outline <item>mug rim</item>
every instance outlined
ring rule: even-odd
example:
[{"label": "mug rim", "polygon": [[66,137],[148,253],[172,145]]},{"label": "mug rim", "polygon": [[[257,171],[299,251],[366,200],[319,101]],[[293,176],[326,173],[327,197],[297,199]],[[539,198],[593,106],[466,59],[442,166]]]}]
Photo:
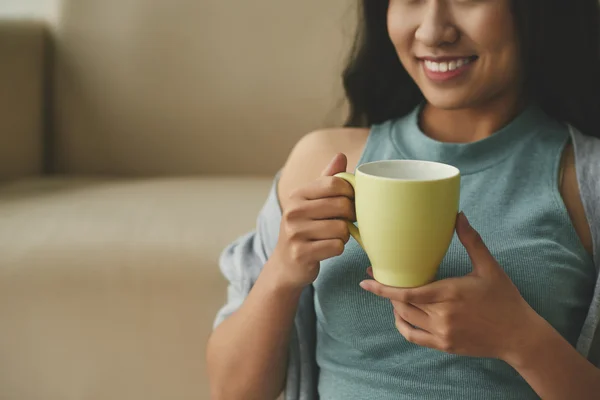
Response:
[{"label": "mug rim", "polygon": [[[360,164],[356,169],[356,174],[360,174],[372,178],[376,179],[400,182],[413,182],[417,183],[422,182],[434,182],[450,180],[461,176],[460,170],[458,168],[448,164],[438,162],[421,160],[378,160]],[[453,172],[450,176],[442,178],[426,179],[413,179],[391,178],[372,174],[362,171],[363,167],[375,164],[411,164],[409,163],[427,164],[445,168],[450,170]]]}]

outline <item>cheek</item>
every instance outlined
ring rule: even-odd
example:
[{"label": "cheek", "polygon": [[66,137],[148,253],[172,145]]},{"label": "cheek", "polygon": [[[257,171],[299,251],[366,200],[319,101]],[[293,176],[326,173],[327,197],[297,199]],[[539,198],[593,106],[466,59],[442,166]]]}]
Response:
[{"label": "cheek", "polygon": [[388,33],[391,41],[396,49],[398,55],[403,62],[410,57],[411,48],[416,28],[412,26],[410,15],[396,6],[394,6],[394,2],[390,2],[390,6],[388,11],[387,20]]},{"label": "cheek", "polygon": [[508,15],[503,18],[491,17],[471,20],[473,21],[471,26],[465,27],[465,31],[469,33],[469,37],[474,38],[476,47],[484,51],[484,61],[486,65],[486,69],[502,69],[504,73],[518,70],[519,66],[519,55],[516,31],[512,19]]}]

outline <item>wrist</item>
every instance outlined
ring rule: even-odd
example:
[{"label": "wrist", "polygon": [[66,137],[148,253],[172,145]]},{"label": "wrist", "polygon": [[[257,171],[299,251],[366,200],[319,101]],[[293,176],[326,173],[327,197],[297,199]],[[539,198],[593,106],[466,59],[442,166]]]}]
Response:
[{"label": "wrist", "polygon": [[263,276],[265,281],[268,282],[268,288],[279,295],[288,296],[299,297],[302,292],[307,285],[308,284],[298,283],[290,278],[290,274],[286,273],[281,264],[274,258],[268,260],[263,269]]},{"label": "wrist", "polygon": [[502,355],[501,359],[517,370],[525,368],[537,358],[535,357],[553,346],[549,343],[553,341],[558,334],[550,324],[531,309],[533,315],[528,318],[526,323],[522,325],[522,328],[515,332],[514,337],[506,348],[506,352]]}]

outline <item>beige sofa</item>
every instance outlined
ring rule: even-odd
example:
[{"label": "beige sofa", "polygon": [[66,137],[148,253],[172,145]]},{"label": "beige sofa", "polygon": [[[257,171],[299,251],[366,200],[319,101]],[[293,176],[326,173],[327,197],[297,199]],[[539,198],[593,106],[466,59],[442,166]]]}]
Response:
[{"label": "beige sofa", "polygon": [[341,95],[338,76],[351,33],[347,23],[353,8],[343,0],[288,2],[269,0],[226,2],[217,0],[61,1],[54,21],[46,22],[3,18],[0,22],[0,400],[97,400],[209,399],[204,352],[214,315],[224,300],[226,284],[218,269],[217,257],[226,244],[251,228],[275,173],[298,138],[308,131],[338,123],[342,111],[336,108]]}]

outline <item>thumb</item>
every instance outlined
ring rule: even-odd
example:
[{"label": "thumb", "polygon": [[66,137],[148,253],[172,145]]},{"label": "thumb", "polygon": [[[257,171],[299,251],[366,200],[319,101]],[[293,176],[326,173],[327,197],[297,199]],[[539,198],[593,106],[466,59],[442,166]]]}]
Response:
[{"label": "thumb", "polygon": [[485,272],[498,266],[497,262],[493,257],[479,234],[470,224],[466,216],[462,212],[457,216],[456,229],[459,239],[467,251],[473,266],[473,272],[477,275],[485,274]]},{"label": "thumb", "polygon": [[342,172],[346,172],[347,164],[347,159],[346,155],[342,153],[338,153],[331,161],[327,167],[322,171],[322,176],[332,176],[338,173]]}]

